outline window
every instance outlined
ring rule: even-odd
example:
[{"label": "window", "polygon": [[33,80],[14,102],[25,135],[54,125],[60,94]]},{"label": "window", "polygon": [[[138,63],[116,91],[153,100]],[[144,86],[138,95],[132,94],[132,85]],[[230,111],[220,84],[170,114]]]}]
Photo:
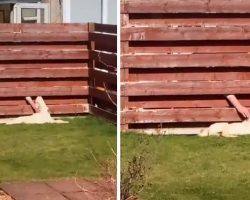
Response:
[{"label": "window", "polygon": [[49,6],[48,4],[40,3],[33,4],[29,3],[19,3],[14,5],[14,12],[13,23],[48,23],[50,22],[49,11]]}]

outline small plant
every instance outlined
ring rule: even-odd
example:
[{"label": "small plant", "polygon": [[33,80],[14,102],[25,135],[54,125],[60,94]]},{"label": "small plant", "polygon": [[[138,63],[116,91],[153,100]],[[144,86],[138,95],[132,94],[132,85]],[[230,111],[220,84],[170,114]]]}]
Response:
[{"label": "small plant", "polygon": [[[98,165],[100,166],[101,176],[102,177],[110,184],[111,188],[110,192],[114,198],[115,200],[117,188],[116,189],[116,184],[117,166],[117,156],[114,149],[108,141],[107,143],[108,147],[112,153],[112,157],[108,159],[104,160],[98,160],[96,156],[92,150],[88,150],[97,164]],[[112,197],[111,199],[113,199]]]},{"label": "small plant", "polygon": [[128,162],[128,164],[126,168],[121,173],[121,200],[133,200],[138,199],[138,196],[141,191],[148,185],[147,180],[147,175],[151,168],[150,169],[149,163],[151,159],[150,153],[146,149],[149,145],[145,141],[141,141],[139,142],[139,146],[143,146],[143,149],[136,154],[132,156],[132,157]]}]

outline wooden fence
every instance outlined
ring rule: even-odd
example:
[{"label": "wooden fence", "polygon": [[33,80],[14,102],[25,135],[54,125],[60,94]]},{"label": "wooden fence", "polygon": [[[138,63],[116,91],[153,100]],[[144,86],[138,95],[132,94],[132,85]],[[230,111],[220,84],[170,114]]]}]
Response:
[{"label": "wooden fence", "polygon": [[241,117],[226,99],[226,95],[235,94],[244,106],[250,107],[250,41],[250,2],[246,0],[241,1],[233,0],[212,0],[208,1],[200,0],[156,0],[147,2],[138,0],[124,0],[121,6],[121,78],[122,82],[121,91],[121,121],[123,130],[134,129],[185,126],[191,126],[220,121],[240,121]]},{"label": "wooden fence", "polygon": [[90,70],[90,90],[91,102],[90,111],[91,113],[105,118],[114,122],[118,121],[117,120],[117,105],[116,107],[117,101],[117,27],[112,25],[90,24],[90,38],[91,46],[90,57],[91,61]]},{"label": "wooden fence", "polygon": [[[0,117],[24,115],[31,114],[32,110],[25,100],[24,96],[43,96],[52,114],[75,115],[80,114],[89,113],[90,96],[89,85],[90,77],[89,66],[91,62],[89,49],[90,45],[89,24],[0,24]],[[105,77],[109,77],[107,73]]]}]

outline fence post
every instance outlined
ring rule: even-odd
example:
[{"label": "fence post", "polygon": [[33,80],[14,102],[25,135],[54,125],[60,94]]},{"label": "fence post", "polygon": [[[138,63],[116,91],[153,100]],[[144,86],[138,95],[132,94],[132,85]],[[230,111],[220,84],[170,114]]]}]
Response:
[{"label": "fence post", "polygon": [[[126,120],[124,115],[128,107],[129,99],[129,97],[121,95],[121,108],[120,108],[122,112],[121,117],[121,130],[124,131],[128,130],[128,124],[126,124]],[[121,82],[123,85],[126,84],[127,81],[129,81],[129,69],[125,67],[121,60],[121,67],[120,72],[121,78]],[[129,41],[121,41],[121,57],[124,55],[129,53]],[[122,28],[128,26],[129,26],[129,14],[121,14],[121,26]],[[125,2],[125,1],[121,3],[124,4]],[[123,6],[122,4],[121,6]]]},{"label": "fence post", "polygon": [[[95,49],[95,41],[92,40],[91,33],[95,31],[95,24],[93,23],[88,23],[89,40],[89,61],[88,65],[89,69],[89,87],[94,87],[95,85],[95,80],[93,74],[93,69],[95,66],[95,61],[93,57],[93,53],[92,53]],[[89,101],[90,105],[94,106],[93,103],[93,98],[90,93],[89,97]]]}]

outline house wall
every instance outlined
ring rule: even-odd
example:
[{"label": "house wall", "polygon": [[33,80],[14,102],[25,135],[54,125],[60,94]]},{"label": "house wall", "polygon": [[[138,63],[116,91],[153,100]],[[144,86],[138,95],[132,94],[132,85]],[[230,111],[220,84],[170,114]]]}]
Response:
[{"label": "house wall", "polygon": [[59,2],[63,2],[59,0],[42,0],[42,3],[48,3],[50,6],[50,22],[53,23],[61,23],[62,21],[62,4]]},{"label": "house wall", "polygon": [[75,23],[83,23],[90,22],[101,23],[116,24],[117,20],[116,21],[117,5],[117,0],[105,0],[103,1],[104,5],[105,3],[108,4],[103,6],[107,8],[104,12],[107,12],[107,18],[104,22],[102,19],[102,11],[103,13],[102,4],[102,0],[83,0],[85,1],[79,0],[71,0],[70,3],[70,19],[71,17],[70,22]]},{"label": "house wall", "polygon": [[117,24],[117,4],[118,0],[105,0],[108,1],[108,23],[111,24]]},{"label": "house wall", "polygon": [[71,0],[71,22],[75,23],[93,22],[101,23],[101,0],[83,0],[85,1],[79,0]]}]

